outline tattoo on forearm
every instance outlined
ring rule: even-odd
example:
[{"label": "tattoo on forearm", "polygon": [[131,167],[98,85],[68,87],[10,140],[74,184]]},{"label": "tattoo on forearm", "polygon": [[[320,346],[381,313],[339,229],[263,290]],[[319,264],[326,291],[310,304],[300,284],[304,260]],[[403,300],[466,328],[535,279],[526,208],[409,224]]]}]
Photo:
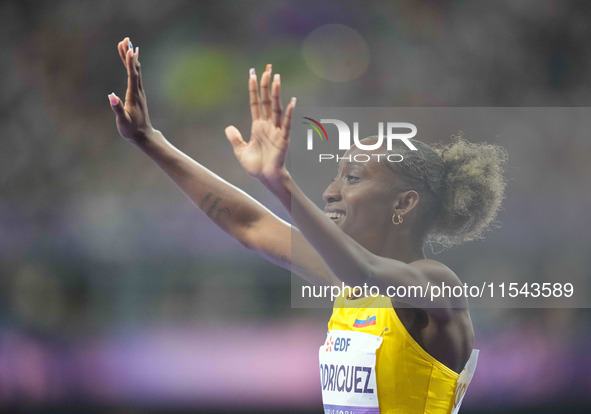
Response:
[{"label": "tattoo on forearm", "polygon": [[216,197],[212,204],[209,208],[207,212],[207,216],[210,217],[211,217],[213,212],[214,212],[215,208],[220,201],[221,201],[221,197]]},{"label": "tattoo on forearm", "polygon": [[228,207],[225,207],[218,209],[216,213],[216,219],[219,219],[222,214],[226,213],[231,216],[231,211]]},{"label": "tattoo on forearm", "polygon": [[200,205],[200,207],[202,210],[210,197],[211,197],[212,193],[210,192],[209,191],[202,201]]},{"label": "tattoo on forearm", "polygon": [[218,220],[224,214],[232,215],[232,210],[228,207],[221,207],[216,210],[216,208],[222,199],[221,197],[216,197],[207,209],[208,201],[212,198],[213,193],[209,192],[202,201],[199,206],[206,214],[209,218]]}]

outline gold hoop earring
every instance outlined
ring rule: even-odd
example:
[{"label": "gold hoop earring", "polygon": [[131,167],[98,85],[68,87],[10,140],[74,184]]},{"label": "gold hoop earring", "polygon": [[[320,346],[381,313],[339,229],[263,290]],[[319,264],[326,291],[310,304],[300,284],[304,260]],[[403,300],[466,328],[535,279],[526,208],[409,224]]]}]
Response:
[{"label": "gold hoop earring", "polygon": [[400,214],[396,213],[392,216],[392,222],[394,225],[398,225],[403,223],[403,218]]}]

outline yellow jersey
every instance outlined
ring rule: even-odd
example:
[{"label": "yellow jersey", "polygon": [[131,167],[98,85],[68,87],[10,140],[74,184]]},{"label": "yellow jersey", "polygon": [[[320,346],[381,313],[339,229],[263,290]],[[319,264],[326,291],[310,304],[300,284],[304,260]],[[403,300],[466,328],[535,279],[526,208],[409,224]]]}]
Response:
[{"label": "yellow jersey", "polygon": [[342,412],[357,413],[420,414],[449,414],[457,411],[476,365],[478,350],[474,351],[467,366],[470,372],[462,371],[463,377],[446,366],[427,353],[410,335],[396,314],[389,297],[367,297],[351,300],[341,297],[336,299],[332,316],[329,322],[327,340],[319,350],[324,409],[326,414]]}]

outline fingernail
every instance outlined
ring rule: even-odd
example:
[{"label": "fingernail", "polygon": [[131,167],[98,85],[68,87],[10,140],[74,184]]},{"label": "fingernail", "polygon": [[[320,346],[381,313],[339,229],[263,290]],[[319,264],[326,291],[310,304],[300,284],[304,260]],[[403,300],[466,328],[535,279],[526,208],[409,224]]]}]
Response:
[{"label": "fingernail", "polygon": [[293,106],[294,108],[296,105],[297,99],[296,97],[292,97],[291,99],[291,103]]},{"label": "fingernail", "polygon": [[256,78],[256,73],[254,68],[250,68],[249,73],[251,78]]},{"label": "fingernail", "polygon": [[119,102],[117,97],[115,93],[114,92],[108,95],[110,102],[111,106],[116,106],[118,103]]},{"label": "fingernail", "polygon": [[272,64],[267,64],[265,70],[265,71],[269,71],[269,73],[272,69]]},{"label": "fingernail", "polygon": [[129,42],[129,49],[133,50],[133,46],[131,40]]},{"label": "fingernail", "polygon": [[135,54],[137,58],[139,55],[139,47],[140,46],[136,47]]},{"label": "fingernail", "polygon": [[275,74],[273,80],[275,82],[279,82],[280,80],[280,74]]}]

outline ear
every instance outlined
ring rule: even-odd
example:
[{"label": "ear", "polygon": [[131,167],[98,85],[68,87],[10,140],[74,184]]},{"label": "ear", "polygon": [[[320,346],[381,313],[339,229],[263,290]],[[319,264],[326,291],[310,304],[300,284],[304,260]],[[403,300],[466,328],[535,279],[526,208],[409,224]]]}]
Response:
[{"label": "ear", "polygon": [[394,201],[393,210],[399,214],[403,216],[407,214],[417,206],[420,198],[418,193],[413,190],[409,190],[401,192],[397,195]]}]

